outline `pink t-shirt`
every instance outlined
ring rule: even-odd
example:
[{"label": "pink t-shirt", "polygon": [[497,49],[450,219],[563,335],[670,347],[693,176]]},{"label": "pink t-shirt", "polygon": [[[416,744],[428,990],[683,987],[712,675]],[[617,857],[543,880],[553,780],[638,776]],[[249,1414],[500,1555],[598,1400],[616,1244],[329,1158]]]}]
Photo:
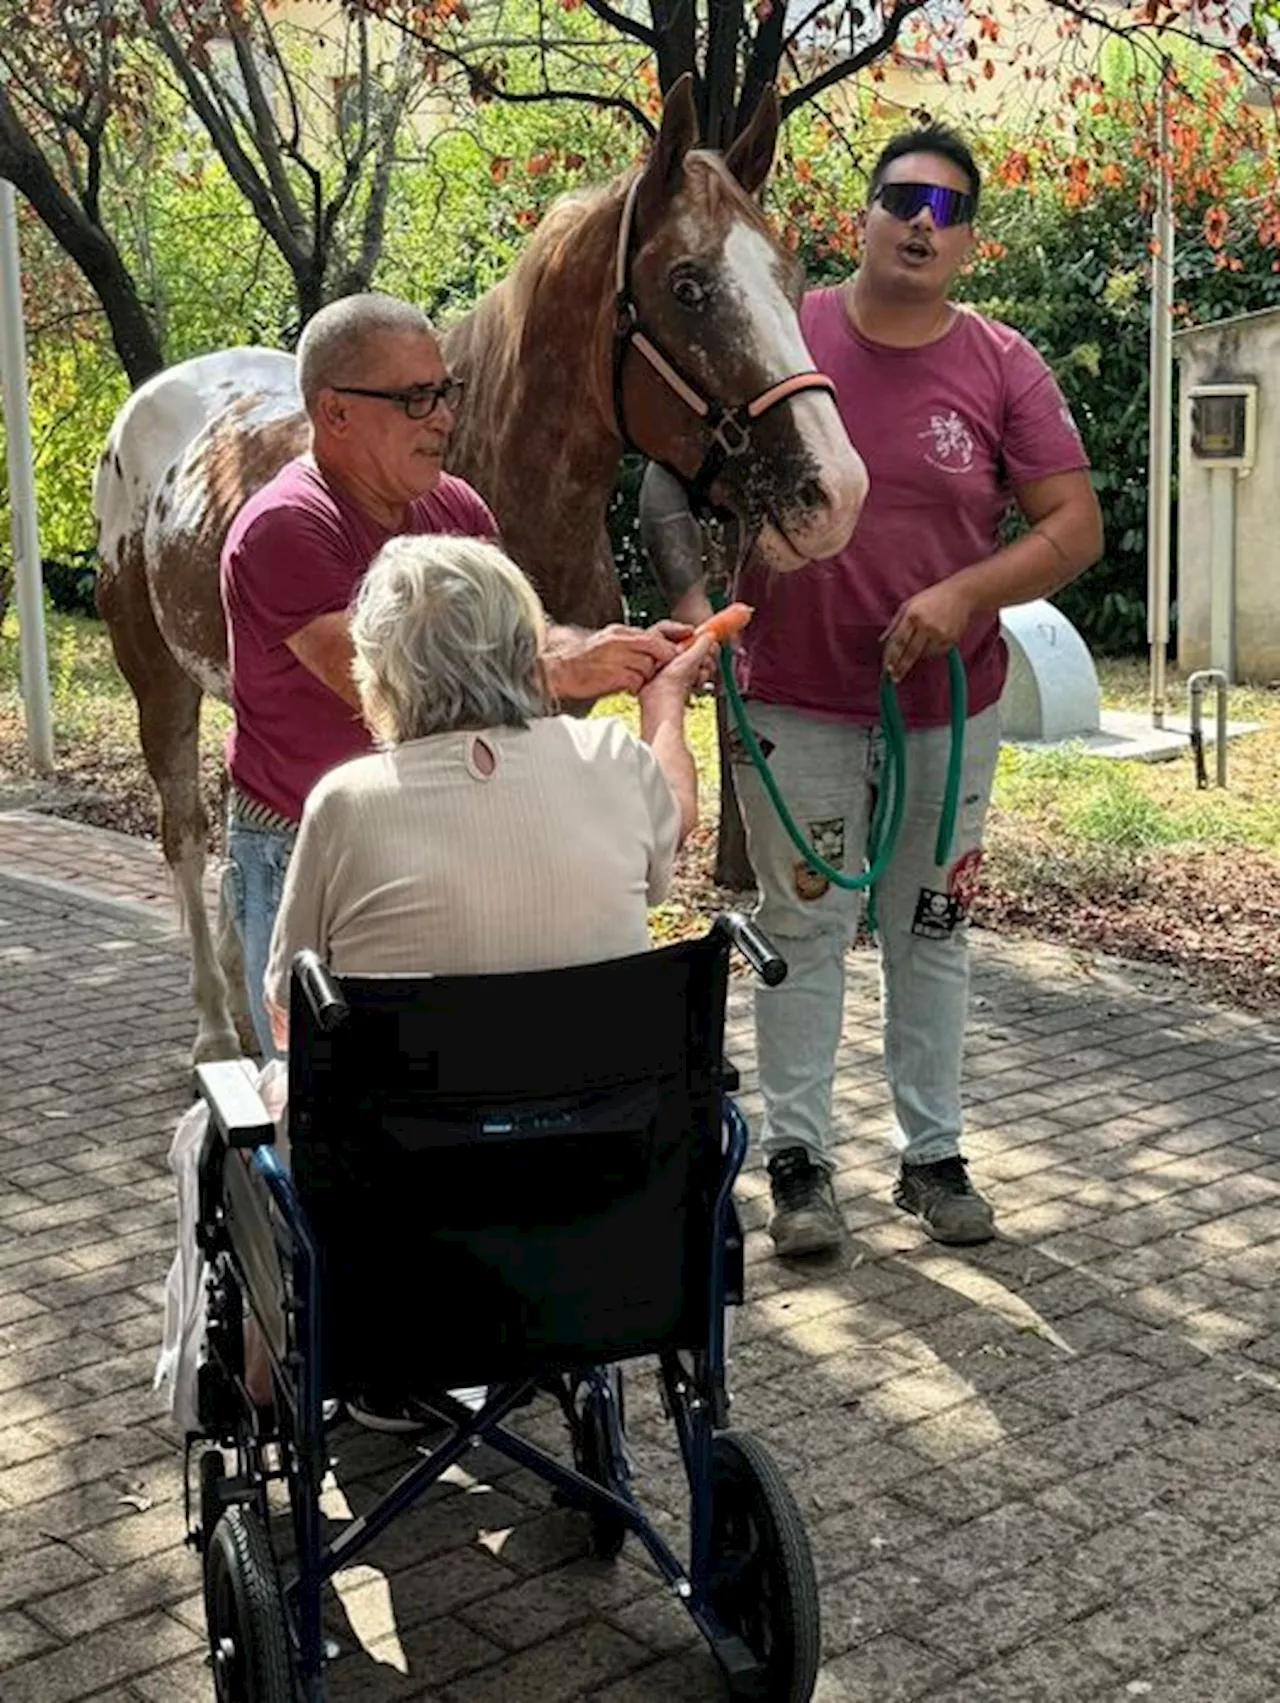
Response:
[{"label": "pink t-shirt", "polygon": [[[230,528],[221,557],[221,588],[228,626],[234,724],[227,743],[227,764],[233,782],[247,794],[295,823],[301,819],[304,800],[316,780],[332,766],[371,750],[372,740],[358,713],[297,659],[286,641],[322,614],[346,610],[374,555],[393,534],[330,485],[307,458],[291,461],[241,508]],[[443,473],[434,491],[411,505],[403,532],[497,539],[497,523],[480,496],[461,479]]]},{"label": "pink t-shirt", "polygon": [[[738,595],[757,610],[741,644],[740,685],[749,697],[864,724],[877,722],[882,634],[903,600],[993,553],[1013,486],[1089,466],[1068,407],[1045,361],[1019,333],[964,308],[941,338],[921,348],[895,348],[869,342],[851,326],[838,287],[810,291],[802,304],[801,323],[816,365],[835,380],[842,419],[869,472],[870,492],[851,541],[838,556],[788,574],[773,574],[756,565],[745,573]],[[960,647],[967,671],[970,714],[976,714],[999,699],[1008,659],[996,615],[973,620]],[[945,658],[918,663],[898,689],[904,718],[910,727],[945,725],[951,702]]]}]

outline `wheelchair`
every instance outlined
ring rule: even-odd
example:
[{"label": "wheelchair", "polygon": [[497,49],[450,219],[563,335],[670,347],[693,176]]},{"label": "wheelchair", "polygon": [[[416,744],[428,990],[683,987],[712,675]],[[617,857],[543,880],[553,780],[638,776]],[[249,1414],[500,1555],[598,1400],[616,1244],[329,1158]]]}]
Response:
[{"label": "wheelchair", "polygon": [[[722,1044],[731,948],[772,986],[787,967],[750,920],[729,912],[701,938],[625,959],[546,972],[460,977],[331,976],[313,953],[300,953],[291,970],[288,1068],[291,1169],[280,1161],[272,1122],[241,1060],[200,1066],[197,1085],[211,1115],[199,1162],[198,1240],[207,1261],[206,1330],[197,1376],[198,1429],[186,1436],[187,1540],[201,1552],[210,1649],[218,1703],[320,1703],[324,1696],[323,1588],[479,1441],[537,1475],[587,1519],[592,1552],[612,1559],[632,1533],[707,1641],[734,1698],[806,1703],[815,1685],[821,1647],[817,1587],[804,1522],[783,1476],[760,1441],[730,1428],[723,1318],[743,1290],[742,1234],[731,1194],[749,1139]],[[325,1543],[319,1501],[328,1463],[325,1402],[388,1383],[444,1420],[444,1440],[421,1449],[374,1505]],[[641,1356],[655,1362],[664,1409],[674,1426],[690,1495],[689,1557],[683,1562],[639,1506],[624,1434],[624,1371]],[[540,1392],[564,1411],[570,1466],[505,1423]],[[274,1402],[259,1408],[246,1381],[246,1320],[252,1317],[269,1361]],[[268,1518],[268,1489],[287,1489],[293,1558],[280,1565]],[[462,1386],[484,1387],[479,1410],[457,1398]]]}]

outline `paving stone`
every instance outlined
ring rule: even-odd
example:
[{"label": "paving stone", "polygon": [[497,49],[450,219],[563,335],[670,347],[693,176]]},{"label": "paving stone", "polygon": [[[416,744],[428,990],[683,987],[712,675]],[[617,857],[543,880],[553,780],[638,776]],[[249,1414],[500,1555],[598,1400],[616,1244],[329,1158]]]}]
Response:
[{"label": "paving stone", "polygon": [[1101,1659],[1080,1646],[1068,1632],[1046,1636],[998,1663],[965,1675],[959,1685],[931,1693],[929,1703],[1096,1703],[1115,1689],[1116,1671]]},{"label": "paving stone", "polygon": [[110,1684],[136,1676],[194,1648],[198,1641],[194,1633],[162,1614],[153,1614],[100,1631],[5,1671],[3,1682],[4,1703],[70,1703]]},{"label": "paving stone", "polygon": [[1214,1654],[1225,1654],[1250,1673],[1263,1688],[1256,1695],[1274,1697],[1280,1687],[1280,1602],[1246,1619],[1236,1619],[1208,1634],[1205,1640],[1206,1650],[1197,1653],[1198,1668],[1213,1660]]},{"label": "paving stone", "polygon": [[891,1561],[877,1561],[860,1571],[846,1574],[824,1586],[821,1593],[824,1650],[827,1656],[837,1655],[909,1623],[913,1629],[940,1614],[945,1616],[954,1601],[953,1590],[925,1573]]},{"label": "paving stone", "polygon": [[1224,1595],[1222,1575],[1211,1566],[1192,1562],[1169,1571],[1162,1578],[1125,1594],[1119,1601],[1079,1621],[1074,1629],[1081,1647],[1103,1658],[1121,1674],[1133,1676],[1183,1651],[1240,1609]]},{"label": "paving stone", "polygon": [[878,1703],[911,1703],[915,1699],[927,1697],[956,1675],[956,1667],[944,1658],[893,1633],[886,1633],[827,1663],[815,1695],[815,1703],[861,1703],[872,1698]]},{"label": "paving stone", "polygon": [[563,1634],[522,1653],[470,1675],[446,1687],[445,1695],[455,1703],[547,1703],[555,1703],[566,1695],[566,1677],[576,1693],[592,1695],[611,1679],[642,1664],[647,1654],[643,1646],[613,1627],[595,1623],[571,1634]]},{"label": "paving stone", "polygon": [[1137,1676],[1108,1695],[1105,1703],[1132,1703],[1136,1699],[1150,1697],[1158,1703],[1207,1703],[1208,1699],[1230,1699],[1230,1703],[1268,1703],[1275,1697],[1275,1682],[1272,1677],[1259,1674],[1226,1659],[1217,1651],[1206,1649],[1190,1652],[1143,1675]]}]

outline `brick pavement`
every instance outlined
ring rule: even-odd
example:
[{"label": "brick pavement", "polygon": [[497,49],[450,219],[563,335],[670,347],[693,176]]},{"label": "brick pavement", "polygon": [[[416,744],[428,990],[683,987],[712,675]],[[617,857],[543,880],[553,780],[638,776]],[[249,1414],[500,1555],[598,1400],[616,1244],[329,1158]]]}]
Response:
[{"label": "brick pavement", "polygon": [[[768,1257],[761,1173],[744,1178],[751,1297],[734,1344],[735,1421],[762,1434],[782,1461],[806,1511],[822,1583],[826,1654],[819,1703],[1060,1703],[1148,1698],[1203,1703],[1280,1697],[1280,1309],[1274,1279],[1280,1240],[1280,1052],[1275,1031],[1251,1017],[1194,1003],[1176,983],[1124,966],[979,934],[969,1089],[972,1158],[994,1196],[1005,1237],[987,1249],[955,1254],[926,1245],[890,1206],[869,958],[855,958],[841,1067],[839,1192],[852,1237],[841,1259],[799,1275]],[[185,1091],[190,1022],[182,948],[168,927],[151,847],[0,813],[0,1692],[5,1703],[206,1703],[198,1565],[182,1547],[177,1450],[149,1386],[173,1216],[164,1151]],[[579,1517],[550,1507],[542,1490],[482,1453],[344,1579],[332,1624],[345,1649],[330,1686],[332,1699],[516,1703],[590,1695],[614,1703],[668,1703],[721,1696],[710,1661],[630,1546],[614,1567],[586,1560]],[[633,1443],[644,1491],[672,1527],[680,1515],[668,1435],[647,1382],[633,1385]],[[330,1512],[358,1511],[386,1481],[403,1445],[343,1429]],[[746,993],[736,991],[730,1023],[753,1111]],[[552,1437],[553,1415],[533,1409],[528,1429]]]}]

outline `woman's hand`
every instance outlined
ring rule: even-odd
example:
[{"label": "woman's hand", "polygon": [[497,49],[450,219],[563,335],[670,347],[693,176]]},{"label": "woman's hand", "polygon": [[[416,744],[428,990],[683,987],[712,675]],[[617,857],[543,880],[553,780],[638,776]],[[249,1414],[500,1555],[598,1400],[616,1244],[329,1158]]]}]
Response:
[{"label": "woman's hand", "polygon": [[708,679],[714,670],[719,645],[710,635],[704,635],[685,645],[637,694],[643,714],[673,710],[681,714],[691,693]]}]

